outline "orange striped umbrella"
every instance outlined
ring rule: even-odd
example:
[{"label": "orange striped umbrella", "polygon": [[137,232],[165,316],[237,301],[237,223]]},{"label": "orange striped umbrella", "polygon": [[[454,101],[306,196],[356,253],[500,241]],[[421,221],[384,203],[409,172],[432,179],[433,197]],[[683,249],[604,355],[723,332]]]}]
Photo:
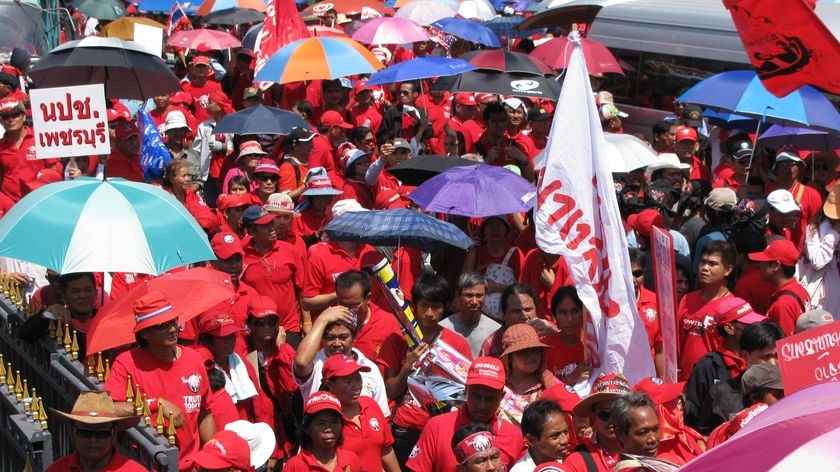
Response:
[{"label": "orange striped umbrella", "polygon": [[343,37],[314,37],[296,41],[285,46],[276,52],[256,74],[255,81],[283,83],[323,79],[328,80],[359,74],[369,74],[383,68],[383,64],[365,47],[352,39]]}]

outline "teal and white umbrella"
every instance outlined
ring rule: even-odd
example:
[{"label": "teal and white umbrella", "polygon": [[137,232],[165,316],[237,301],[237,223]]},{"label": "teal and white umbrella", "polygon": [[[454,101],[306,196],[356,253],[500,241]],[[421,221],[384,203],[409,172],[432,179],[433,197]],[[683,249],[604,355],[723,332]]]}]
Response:
[{"label": "teal and white umbrella", "polygon": [[73,180],[49,184],[37,189],[20,200],[0,221],[0,255],[30,261],[63,273],[84,272],[133,272],[157,275],[169,269],[190,263],[216,259],[205,233],[184,206],[163,189],[149,184],[132,182],[117,178],[104,180],[83,177]]}]

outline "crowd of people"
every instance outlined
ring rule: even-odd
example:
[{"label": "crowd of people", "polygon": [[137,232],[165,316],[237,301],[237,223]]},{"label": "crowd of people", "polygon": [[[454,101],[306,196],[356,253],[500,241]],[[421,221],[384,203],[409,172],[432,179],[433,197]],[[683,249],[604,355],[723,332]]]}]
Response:
[{"label": "crowd of people", "polygon": [[[783,337],[832,322],[840,304],[837,248],[840,243],[840,187],[836,152],[757,148],[752,133],[726,129],[713,141],[696,105],[676,104],[673,115],[657,122],[642,136],[658,154],[657,163],[614,176],[629,252],[638,322],[644,325],[656,376],[633,384],[620,372],[597,372],[584,342],[588,315],[563,258],[540,250],[535,241],[533,212],[472,218],[440,214],[476,241],[467,252],[449,246],[426,253],[412,247],[375,248],[360,242],[330,240],[323,226],[345,212],[404,208],[421,211],[408,197],[410,189],[388,170],[418,156],[458,156],[509,170],[536,184],[535,159],[546,147],[554,110],[553,102],[485,93],[434,92],[416,81],[369,87],[363,77],[254,87],[254,52],[242,47],[227,62],[218,51],[176,51],[181,89],[141,103],[114,99],[107,105],[112,148],[110,156],[35,160],[28,96],[28,54],[17,49],[0,73],[0,217],[33,190],[53,182],[102,175],[158,185],[179,200],[205,231],[216,258],[205,265],[231,277],[234,298],[202,313],[181,313],[162,292],[152,292],[133,302],[135,343],[106,353],[113,365],[102,392],[82,393],[71,412],[56,412],[71,428],[76,452],[57,461],[49,470],[144,470],[115,449],[117,433],[138,423],[133,397],[135,385],[145,394],[154,427],[175,427],[181,470],[559,471],[645,470],[637,456],[657,457],[679,466],[727,440],[756,415],[784,396],[775,343]],[[61,319],[85,335],[100,308],[153,276],[136,273],[59,273],[27,262],[3,258],[2,269],[31,290],[37,309],[18,332],[28,342],[45,337],[51,320]],[[416,364],[439,342],[470,360],[462,406],[444,413],[419,401],[410,388]],[[653,227],[668,230],[674,239],[677,339],[663,337],[651,255]],[[285,135],[245,135],[213,133],[223,116],[260,104],[296,111],[308,124]],[[387,256],[423,335],[415,347],[404,336],[385,291],[368,270]],[[141,132],[135,114],[142,107],[150,113],[172,157],[160,180],[149,182],[140,161]],[[404,47],[371,47],[386,64],[465,48],[428,40]],[[604,133],[623,133],[623,113],[598,76],[592,79]],[[664,382],[667,361],[677,363],[677,382]],[[666,359],[664,343],[676,343],[678,359]],[[579,397],[575,386],[589,382],[592,393]],[[547,159],[566,158],[554,149]],[[330,10],[330,26],[341,29]]]}]

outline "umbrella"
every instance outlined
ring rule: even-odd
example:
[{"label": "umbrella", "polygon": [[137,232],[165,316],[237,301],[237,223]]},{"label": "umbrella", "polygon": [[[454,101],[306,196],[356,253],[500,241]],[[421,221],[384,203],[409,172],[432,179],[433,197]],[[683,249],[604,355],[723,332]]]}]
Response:
[{"label": "umbrella", "polygon": [[526,38],[538,34],[542,34],[546,31],[544,28],[521,31],[517,30],[516,26],[520,24],[525,18],[519,14],[514,16],[507,16],[497,17],[489,21],[482,22],[482,24],[490,29],[500,37],[511,38]]},{"label": "umbrella", "polygon": [[255,77],[254,81],[261,81],[283,83],[322,79],[331,80],[358,74],[369,74],[375,72],[383,67],[382,63],[367,49],[359,43],[348,38],[332,37],[314,37],[293,42],[285,46],[272,55]]},{"label": "umbrella", "polygon": [[[170,13],[172,9],[174,2],[173,0],[141,0],[138,6],[138,10],[141,12],[158,13]],[[183,10],[188,14],[194,14],[197,9],[201,6],[203,0],[194,0],[187,2],[185,2],[178,0]]]},{"label": "umbrella", "polygon": [[476,19],[482,21],[487,21],[493,19],[496,15],[496,11],[494,7],[485,0],[463,0],[458,7],[457,14],[461,17],[469,19]]},{"label": "umbrella", "polygon": [[500,41],[498,37],[493,31],[479,23],[474,21],[461,18],[451,18],[444,18],[431,24],[443,32],[471,42],[485,45],[496,48],[501,47]]},{"label": "umbrella", "polygon": [[443,18],[452,17],[457,14],[456,9],[449,5],[438,0],[413,0],[400,7],[394,15],[395,17],[409,19],[421,25],[429,25],[434,22]]},{"label": "umbrella", "polygon": [[403,161],[385,171],[393,175],[405,185],[418,186],[431,178],[453,167],[476,165],[475,161],[473,161],[459,157],[433,155],[429,156],[419,156]]},{"label": "umbrella", "polygon": [[469,62],[474,65],[479,69],[485,69],[503,72],[539,75],[553,74],[554,70],[540,60],[529,56],[527,54],[498,49],[488,50],[472,51],[461,56],[460,58]]},{"label": "umbrella", "polygon": [[754,118],[744,116],[725,112],[718,112],[708,108],[703,111],[703,116],[707,119],[708,123],[712,125],[728,129],[742,129],[755,130],[758,125],[758,120]]},{"label": "umbrella", "polygon": [[474,70],[457,75],[438,79],[430,88],[433,91],[471,92],[478,93],[490,93],[521,97],[531,97],[541,99],[556,100],[560,93],[560,84],[552,78],[546,78],[540,75],[510,73],[479,70]]},{"label": "umbrella", "polygon": [[[393,8],[401,8],[410,3],[413,0],[385,0],[385,6]],[[454,9],[457,9],[460,3],[460,0],[433,0],[435,1],[446,4],[450,6]]]},{"label": "umbrella", "polygon": [[99,20],[115,20],[125,14],[125,7],[122,1],[116,0],[74,0],[72,3],[76,10],[80,11],[86,16],[95,18]]},{"label": "umbrella", "polygon": [[385,6],[381,0],[325,0],[312,4],[301,12],[302,17],[322,16],[327,11],[334,8],[337,12],[348,16],[352,15],[361,14],[363,18],[385,15],[393,15],[394,10]]},{"label": "umbrella", "polygon": [[84,272],[133,272],[157,275],[169,269],[191,263],[215,259],[206,235],[184,206],[160,187],[116,178],[104,180],[81,177],[74,180],[58,182],[46,185],[25,196],[0,221],[0,255],[21,259],[45,266],[61,273]]},{"label": "umbrella", "polygon": [[833,470],[840,461],[840,449],[836,446],[840,437],[840,382],[831,381],[805,388],[786,397],[757,415],[727,441],[697,457],[681,468],[680,472],[693,472],[715,470],[745,470],[744,465],[749,463],[748,470],[775,472],[822,471]]},{"label": "umbrella", "polygon": [[659,161],[657,154],[648,144],[633,135],[625,134],[604,133],[606,144],[606,153],[610,166],[611,173],[625,173],[643,167],[650,165]]},{"label": "umbrella", "polygon": [[531,183],[509,170],[500,167],[482,164],[454,167],[428,180],[409,193],[409,198],[425,210],[442,213],[474,217],[481,217],[526,212],[533,208],[536,202],[537,189]]},{"label": "umbrella", "polygon": [[167,45],[188,49],[196,49],[203,45],[205,47],[211,50],[224,50],[241,46],[240,40],[225,31],[206,29],[196,29],[194,30],[184,30],[174,33],[167,41]]},{"label": "umbrella", "polygon": [[71,41],[57,47],[39,61],[31,70],[29,74],[41,88],[58,87],[104,83],[106,97],[144,100],[180,89],[180,85],[176,76],[162,59],[139,43],[112,38],[91,37],[80,40]]},{"label": "umbrella", "polygon": [[88,331],[87,352],[94,353],[134,343],[135,339],[132,328],[135,324],[133,309],[135,300],[153,291],[162,292],[176,311],[180,313],[178,319],[181,324],[217,305],[233,298],[235,294],[228,274],[204,267],[199,267],[161,276],[144,282],[133,288],[102,308],[93,319]]},{"label": "umbrella", "polygon": [[386,17],[372,19],[368,21],[352,35],[352,39],[367,44],[402,44],[425,41],[429,40],[429,34],[421,27],[413,21],[400,18]]},{"label": "umbrella", "polygon": [[[586,38],[581,38],[581,45],[588,72],[592,75],[611,72],[624,75],[618,62],[611,52],[602,43]],[[565,69],[568,64],[573,48],[567,37],[563,36],[552,39],[536,47],[529,55],[543,62],[554,69]]]},{"label": "umbrella", "polygon": [[356,241],[378,246],[402,246],[413,247],[427,252],[444,245],[450,245],[466,250],[475,242],[456,226],[413,210],[403,209],[393,209],[391,210],[374,210],[346,212],[329,222],[324,229],[332,240]]},{"label": "umbrella", "polygon": [[254,9],[246,8],[228,8],[230,9],[219,10],[212,12],[202,18],[202,22],[206,24],[231,25],[238,25],[247,23],[251,23],[263,21],[265,16],[262,12]]},{"label": "umbrella", "polygon": [[128,40],[134,40],[134,24],[140,24],[157,28],[163,29],[167,28],[164,25],[145,17],[122,17],[109,23],[103,28],[100,36],[107,37],[113,37]]},{"label": "umbrella", "polygon": [[322,25],[308,25],[307,29],[313,37],[349,37],[345,31],[339,29],[326,26]]},{"label": "umbrella", "polygon": [[840,115],[832,103],[816,89],[810,86],[804,86],[782,98],[776,97],[765,89],[754,71],[735,70],[717,74],[696,84],[676,100],[680,102],[695,104],[721,111],[726,111],[782,125],[797,125],[828,130],[840,130]]},{"label": "umbrella", "polygon": [[201,16],[205,16],[213,12],[231,9],[250,9],[265,13],[266,7],[264,0],[205,0],[203,4],[197,9],[197,14]]},{"label": "umbrella", "polygon": [[[320,25],[311,25],[306,27],[312,37],[350,37],[343,31],[338,29]],[[242,46],[248,49],[256,50],[256,41],[263,27],[263,23],[261,22],[250,27],[243,37],[242,40]]]},{"label": "umbrella", "polygon": [[767,147],[775,149],[785,145],[792,145],[804,150],[832,150],[840,148],[840,136],[836,133],[797,127],[777,125],[772,125],[756,139],[756,147]]},{"label": "umbrella", "polygon": [[214,133],[251,134],[277,134],[286,135],[295,127],[306,129],[310,128],[309,124],[296,113],[263,105],[256,105],[224,116],[214,128]]},{"label": "umbrella", "polygon": [[377,85],[436,77],[442,77],[455,75],[475,69],[475,66],[463,60],[440,57],[427,56],[413,59],[395,64],[381,70],[372,75],[366,83],[368,85]]}]

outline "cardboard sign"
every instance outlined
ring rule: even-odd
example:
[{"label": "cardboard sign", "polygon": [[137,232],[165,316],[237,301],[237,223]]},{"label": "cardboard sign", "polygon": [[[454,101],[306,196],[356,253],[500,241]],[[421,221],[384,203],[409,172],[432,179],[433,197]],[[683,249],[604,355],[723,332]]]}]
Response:
[{"label": "cardboard sign", "polygon": [[34,89],[30,92],[36,155],[36,159],[99,155],[107,155],[111,153],[104,88],[102,84],[40,89]]},{"label": "cardboard sign", "polygon": [[787,337],[776,342],[778,357],[785,393],[789,395],[808,386],[824,382],[840,380],[840,321],[839,321]]},{"label": "cardboard sign", "polygon": [[144,24],[136,23],[134,25],[134,37],[133,41],[145,46],[150,52],[158,56],[162,56],[163,42],[163,30],[164,29]]},{"label": "cardboard sign", "polygon": [[663,343],[663,349],[665,364],[664,381],[672,383],[677,382],[677,350],[675,269],[673,237],[668,231],[653,226],[652,231],[652,244],[653,268]]}]

